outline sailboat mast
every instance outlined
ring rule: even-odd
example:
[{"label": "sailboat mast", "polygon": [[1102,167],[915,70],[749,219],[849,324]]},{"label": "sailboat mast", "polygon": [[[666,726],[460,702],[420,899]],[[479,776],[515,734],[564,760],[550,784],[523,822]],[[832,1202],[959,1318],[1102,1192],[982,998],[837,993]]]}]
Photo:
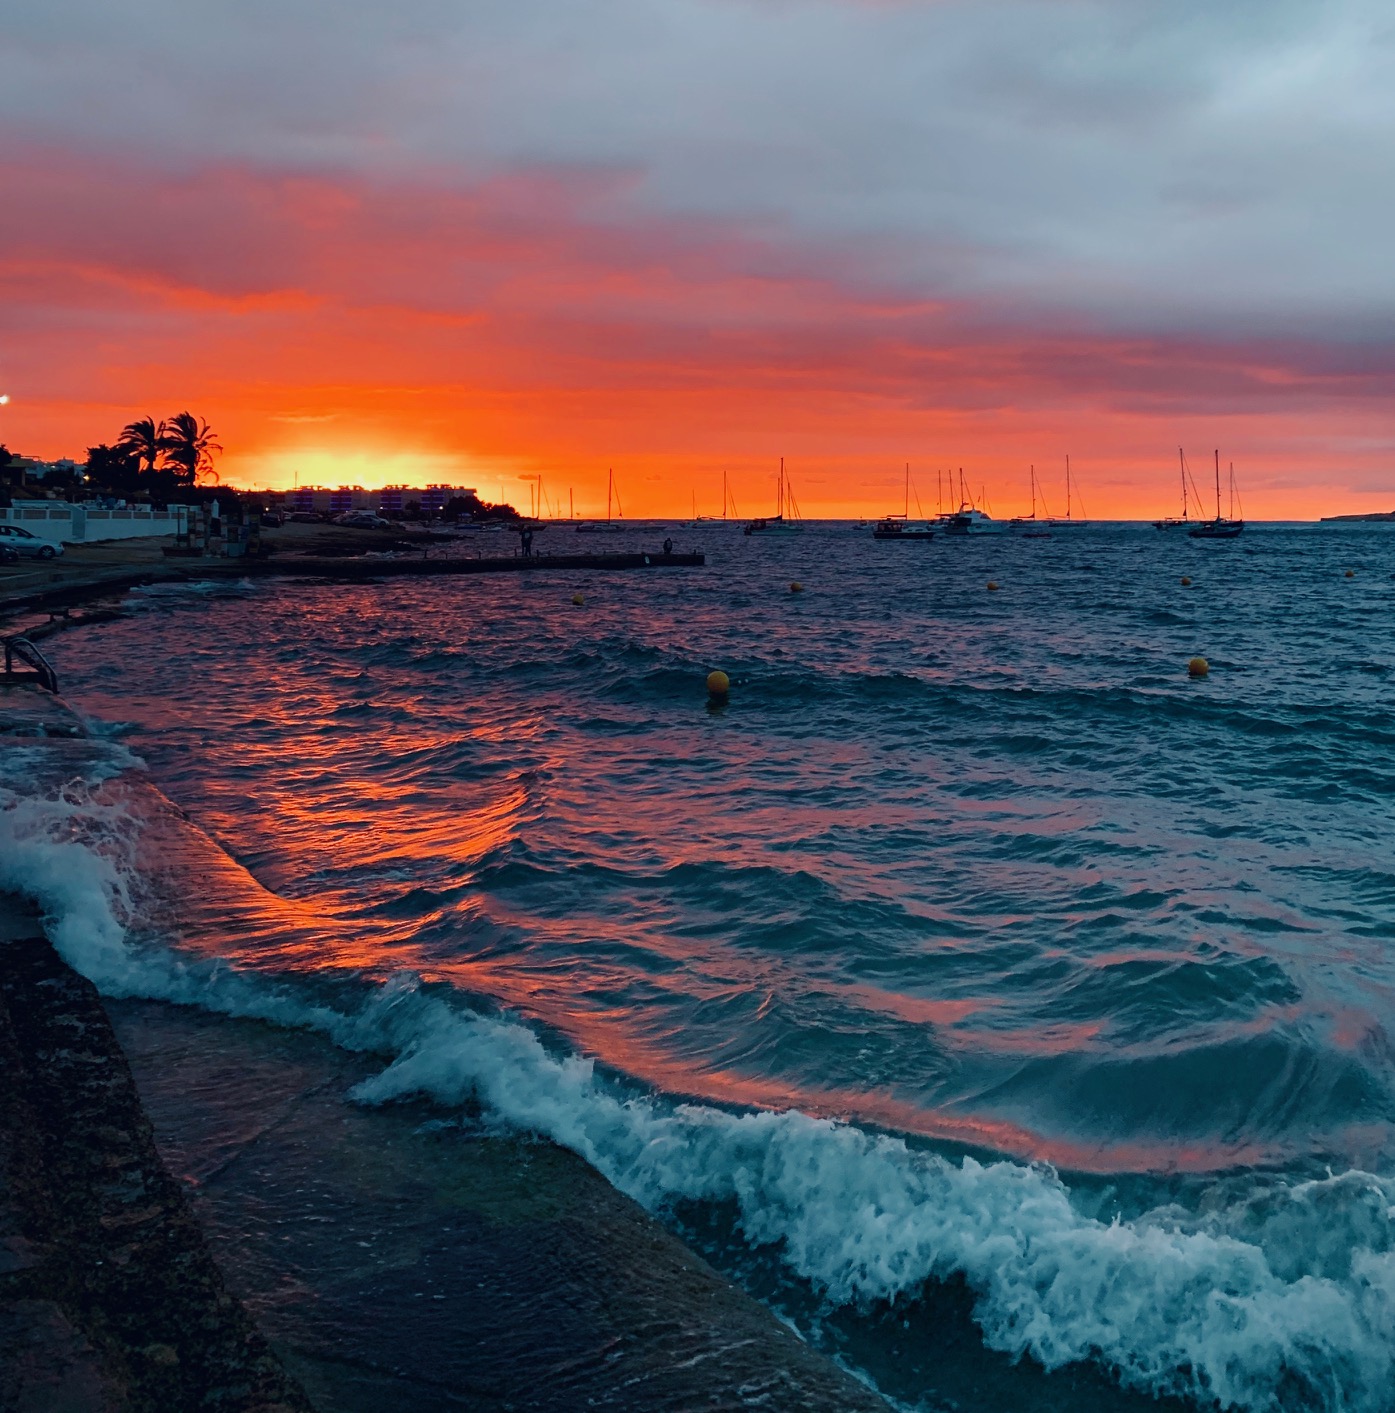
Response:
[{"label": "sailboat mast", "polygon": [[1181,480],[1183,511],[1183,520],[1188,520],[1188,502],[1187,479],[1183,448],[1179,445],[1179,472]]},{"label": "sailboat mast", "polygon": [[1030,468],[1031,504],[1031,512],[1030,519],[1036,520],[1035,503],[1035,486],[1034,463]]},{"label": "sailboat mast", "polygon": [[904,509],[904,518],[908,519],[909,515],[909,462],[906,463],[905,484]]},{"label": "sailboat mast", "polygon": [[1221,518],[1220,511],[1219,461],[1218,448],[1214,452],[1215,464],[1216,515],[1218,522]]},{"label": "sailboat mast", "polygon": [[1069,456],[1067,453],[1066,458],[1066,479],[1067,505],[1066,518],[1069,522],[1072,513],[1071,508],[1071,481]]},{"label": "sailboat mast", "polygon": [[613,488],[613,468],[608,468],[607,514],[607,523],[611,522],[611,515]]}]

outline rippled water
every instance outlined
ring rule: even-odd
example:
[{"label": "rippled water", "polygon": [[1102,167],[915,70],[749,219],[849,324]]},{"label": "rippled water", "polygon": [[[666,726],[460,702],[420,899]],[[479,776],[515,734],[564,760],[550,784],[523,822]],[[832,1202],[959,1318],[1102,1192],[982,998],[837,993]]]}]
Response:
[{"label": "rippled water", "polygon": [[[129,619],[53,643],[68,696],[119,734],[190,821],[146,820],[141,866],[162,910],[143,930],[288,981],[304,1006],[348,1008],[377,981],[415,972],[421,1013],[379,1045],[398,1056],[380,1091],[420,1087],[448,1103],[473,1088],[510,1119],[572,1143],[643,1201],[735,1201],[744,1232],[835,1305],[913,1294],[927,1276],[963,1275],[978,1293],[985,1340],[1050,1364],[1095,1357],[1141,1388],[1209,1394],[1248,1407],[1389,1409],[1395,1315],[1395,1068],[1393,1064],[1395,536],[1384,529],[1253,528],[1237,543],[1202,544],[1133,527],[1087,527],[1054,536],[886,545],[847,527],[811,526],[797,536],[745,538],[729,527],[673,533],[709,555],[704,570],[148,590]],[[708,703],[702,680],[716,666],[734,679],[727,705]],[[1212,663],[1203,681],[1185,672],[1196,652]],[[806,1125],[787,1110],[851,1125]]]}]

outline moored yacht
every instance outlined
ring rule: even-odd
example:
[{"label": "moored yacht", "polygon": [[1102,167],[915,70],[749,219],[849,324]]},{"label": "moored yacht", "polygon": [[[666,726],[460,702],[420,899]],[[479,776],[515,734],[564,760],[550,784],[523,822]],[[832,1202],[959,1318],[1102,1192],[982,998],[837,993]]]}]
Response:
[{"label": "moored yacht", "polygon": [[[1089,523],[1083,513],[1084,508],[1081,504],[1082,515],[1074,516],[1072,510],[1072,476],[1069,455],[1066,459],[1066,514],[1064,519],[1057,518],[1049,519],[1048,524],[1054,529],[1066,529],[1083,527]],[[1079,501],[1077,485],[1075,499]]]},{"label": "moored yacht", "polygon": [[935,531],[927,525],[910,522],[903,516],[890,515],[879,521],[872,531],[873,538],[879,540],[926,541],[934,538]]},{"label": "moored yacht", "polygon": [[1215,477],[1216,515],[1213,520],[1201,522],[1188,531],[1189,537],[1195,539],[1231,539],[1239,536],[1245,527],[1243,518],[1235,518],[1235,506],[1237,494],[1232,463],[1230,470],[1230,516],[1222,516],[1220,509],[1219,452],[1215,451]]},{"label": "moored yacht", "polygon": [[783,456],[781,457],[777,488],[777,510],[775,516],[755,518],[744,527],[743,533],[747,536],[758,533],[784,533],[803,530],[803,526],[793,492],[785,472]]},{"label": "moored yacht", "polygon": [[613,506],[620,511],[620,515],[623,520],[623,509],[620,505],[612,468],[608,472],[607,513],[605,521],[583,521],[575,523],[575,532],[592,534],[601,533],[620,533],[624,527],[622,524],[613,522],[611,516]]},{"label": "moored yacht", "polygon": [[1164,517],[1153,522],[1154,528],[1163,531],[1181,529],[1188,529],[1195,523],[1191,520],[1188,492],[1190,486],[1192,495],[1199,506],[1200,498],[1193,483],[1183,448],[1179,445],[1179,465],[1182,499],[1182,513],[1180,517]]},{"label": "moored yacht", "polygon": [[947,516],[944,523],[944,533],[948,536],[980,535],[1006,532],[1008,528],[1007,522],[994,519],[984,512],[965,502],[958,511]]},{"label": "moored yacht", "polygon": [[1046,526],[1050,524],[1049,511],[1046,506],[1044,496],[1042,498],[1043,512],[1046,517],[1045,521],[1038,521],[1036,506],[1038,497],[1033,464],[1029,472],[1032,506],[1030,515],[1013,517],[1009,522],[1009,527],[1023,538],[1051,538],[1051,532]]},{"label": "moored yacht", "polygon": [[[902,540],[927,541],[934,538],[935,531],[926,523],[915,524],[909,521],[909,503],[911,495],[910,469],[907,462],[906,469],[904,512],[887,514],[872,530],[873,538],[880,540]],[[917,502],[919,510],[918,492]]]}]

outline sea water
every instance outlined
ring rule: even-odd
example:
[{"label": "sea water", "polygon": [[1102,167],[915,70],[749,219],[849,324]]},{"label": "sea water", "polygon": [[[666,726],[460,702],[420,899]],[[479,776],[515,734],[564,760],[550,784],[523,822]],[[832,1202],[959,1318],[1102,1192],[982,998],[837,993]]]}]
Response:
[{"label": "sea water", "polygon": [[[449,1109],[473,1098],[499,1123],[552,1136],[660,1214],[711,1212],[774,1272],[766,1297],[840,1328],[843,1358],[915,1407],[914,1355],[859,1347],[858,1326],[889,1306],[910,1311],[931,1282],[965,1282],[984,1344],[1053,1367],[1092,1360],[1128,1386],[1246,1409],[1395,1409],[1395,850],[1395,534],[1385,528],[1251,527],[1238,541],[1208,544],[1134,525],[927,543],[880,542],[843,524],[750,538],[720,525],[630,535],[704,550],[706,567],[605,575],[546,571],[343,585],[278,580],[144,590],[125,620],[51,641],[66,696],[93,719],[93,742],[30,742],[5,756],[0,881],[40,896],[65,954],[111,994],[154,995],[305,1026],[384,1059],[362,1102],[421,1092]],[[709,701],[703,683],[714,667],[733,679],[726,702]]]}]

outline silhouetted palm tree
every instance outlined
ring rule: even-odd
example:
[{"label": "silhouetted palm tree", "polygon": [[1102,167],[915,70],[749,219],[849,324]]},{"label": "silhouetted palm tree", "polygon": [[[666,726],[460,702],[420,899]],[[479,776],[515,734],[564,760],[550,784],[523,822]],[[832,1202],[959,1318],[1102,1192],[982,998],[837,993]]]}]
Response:
[{"label": "silhouetted palm tree", "polygon": [[162,424],[160,447],[165,456],[167,465],[175,470],[180,480],[192,486],[201,472],[211,474],[215,482],[219,479],[213,468],[213,453],[222,451],[222,447],[214,441],[210,426],[186,411],[172,417]]},{"label": "silhouetted palm tree", "polygon": [[157,425],[151,417],[145,417],[126,425],[114,449],[133,456],[140,461],[144,461],[148,472],[154,472],[157,458],[165,450],[164,441],[167,425],[163,421]]}]

